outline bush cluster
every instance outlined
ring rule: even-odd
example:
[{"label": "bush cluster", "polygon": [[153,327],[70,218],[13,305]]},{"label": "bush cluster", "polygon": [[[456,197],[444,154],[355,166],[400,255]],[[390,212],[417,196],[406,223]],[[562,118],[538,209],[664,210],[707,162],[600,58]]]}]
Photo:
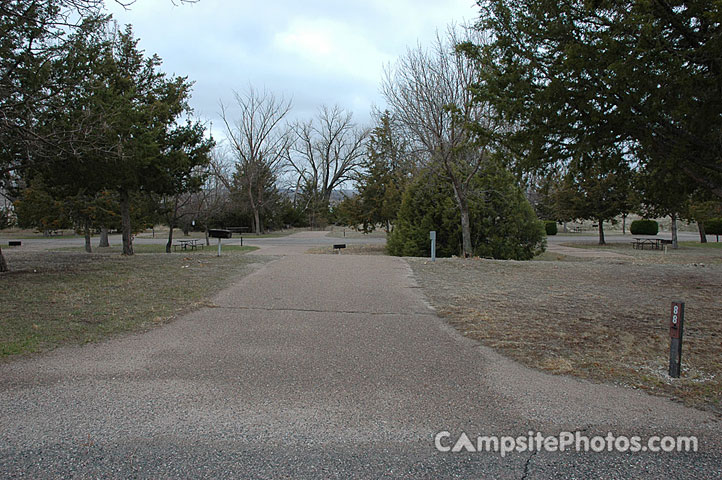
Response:
[{"label": "bush cluster", "polygon": [[[545,249],[544,225],[538,219],[522,190],[516,184],[513,175],[498,163],[490,161],[474,178],[468,201],[469,205],[473,254],[480,257],[500,259],[530,260]],[[437,257],[448,257],[462,254],[462,240],[459,209],[450,183],[432,172],[421,172],[405,192],[395,226],[388,240],[387,249],[391,255],[428,257],[430,253],[429,231],[437,231]]]},{"label": "bush cluster", "polygon": [[706,234],[715,235],[722,235],[722,218],[715,218],[713,219],[707,220],[704,224]]},{"label": "bush cluster", "polygon": [[545,229],[547,236],[552,236],[557,235],[558,231],[557,226],[557,222],[555,221],[545,221]]},{"label": "bush cluster", "polygon": [[630,230],[631,234],[636,235],[657,235],[659,231],[659,225],[657,221],[646,219],[641,220],[636,220],[632,222],[630,226]]}]

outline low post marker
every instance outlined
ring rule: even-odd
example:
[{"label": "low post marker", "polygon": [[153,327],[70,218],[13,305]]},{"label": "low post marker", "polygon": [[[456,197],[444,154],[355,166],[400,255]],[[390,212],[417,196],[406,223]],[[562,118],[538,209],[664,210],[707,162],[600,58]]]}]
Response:
[{"label": "low post marker", "polygon": [[431,247],[431,261],[434,262],[436,258],[436,231],[430,231]]},{"label": "low post marker", "polygon": [[670,330],[670,352],[669,375],[673,378],[679,378],[681,370],[681,363],[684,317],[684,312],[685,302],[673,302],[671,307]]}]

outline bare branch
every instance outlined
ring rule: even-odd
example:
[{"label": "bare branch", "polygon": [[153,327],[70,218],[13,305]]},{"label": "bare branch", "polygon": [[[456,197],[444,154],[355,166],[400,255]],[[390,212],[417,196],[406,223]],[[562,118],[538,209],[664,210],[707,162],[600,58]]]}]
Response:
[{"label": "bare branch", "polygon": [[290,130],[282,124],[291,109],[291,100],[286,100],[282,97],[277,97],[267,90],[259,91],[250,86],[244,93],[234,92],[236,106],[239,110],[238,120],[231,119],[228,109],[221,103],[221,114],[236,162],[235,166],[234,183],[244,191],[254,218],[256,232],[261,234],[260,215],[268,199],[266,186],[274,183],[285,167],[292,138]]},{"label": "bare branch", "polygon": [[319,193],[327,205],[334,190],[353,177],[360,167],[361,161],[366,152],[366,141],[369,130],[357,127],[352,118],[352,114],[336,106],[332,107],[322,106],[316,118],[304,123],[296,123],[293,128],[296,138],[289,161],[291,166],[305,181],[309,185]]},{"label": "bare branch", "polygon": [[471,88],[479,77],[479,65],[457,52],[455,47],[463,41],[469,41],[478,45],[484,43],[485,38],[478,38],[478,31],[471,29],[459,29],[453,26],[448,29],[446,39],[438,35],[430,50],[419,46],[410,50],[393,66],[387,67],[381,89],[396,120],[406,133],[412,149],[420,155],[420,159],[435,173],[447,179],[452,185],[461,214],[462,224],[463,248],[466,255],[471,253],[468,204],[469,185],[486,159],[487,140],[474,135],[468,127],[472,124],[483,130],[491,132],[501,128],[491,106],[476,101]]}]

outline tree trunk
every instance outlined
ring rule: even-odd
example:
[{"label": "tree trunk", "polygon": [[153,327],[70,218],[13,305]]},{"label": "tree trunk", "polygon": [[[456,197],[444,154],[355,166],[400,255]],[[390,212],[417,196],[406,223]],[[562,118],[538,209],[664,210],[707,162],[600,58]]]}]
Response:
[{"label": "tree trunk", "polygon": [[471,257],[473,251],[471,242],[470,225],[470,217],[467,204],[461,210],[462,241],[463,257],[467,258]]},{"label": "tree trunk", "polygon": [[700,238],[700,242],[703,243],[707,243],[705,227],[703,222],[698,222],[698,227]]},{"label": "tree trunk", "polygon": [[168,240],[166,246],[166,253],[171,253],[172,244],[173,240],[173,234],[174,228],[173,224],[170,224],[169,231]]},{"label": "tree trunk", "polygon": [[133,255],[132,235],[132,231],[130,213],[130,196],[128,192],[123,190],[118,193],[120,193],[120,203],[121,217],[122,231],[123,251],[123,255]]},{"label": "tree trunk", "polygon": [[209,234],[209,230],[208,226],[205,226],[205,236],[206,246],[210,246]]},{"label": "tree trunk", "polygon": [[92,253],[91,235],[90,226],[88,222],[86,222],[84,227],[85,247],[85,251],[88,253]]},{"label": "tree trunk", "polygon": [[458,206],[460,210],[462,233],[462,252],[464,258],[469,258],[473,252],[471,241],[470,224],[470,217],[467,199],[459,187],[454,184],[454,190]]},{"label": "tree trunk", "polygon": [[678,249],[678,235],[677,222],[677,218],[676,214],[672,214],[671,216],[670,214],[671,219],[671,223],[672,243],[672,248],[674,249]]},{"label": "tree trunk", "polygon": [[249,184],[248,193],[249,204],[252,210],[253,216],[253,230],[255,234],[260,235],[261,231],[260,230],[260,216],[258,204],[255,201],[253,193],[253,190]]},{"label": "tree trunk", "polygon": [[599,245],[606,245],[603,227],[603,220],[598,218],[599,243]]},{"label": "tree trunk", "polygon": [[257,208],[254,207],[253,210],[254,230],[257,235],[260,235],[261,233],[260,214]]},{"label": "tree trunk", "polygon": [[2,252],[2,250],[0,247],[0,272],[8,272],[9,270],[7,263]]},{"label": "tree trunk", "polygon": [[622,215],[623,224],[622,222],[623,235],[627,234],[626,233],[626,224],[627,214]]},{"label": "tree trunk", "polygon": [[101,227],[99,245],[99,247],[103,248],[107,248],[111,246],[109,244],[108,233],[108,228],[106,227]]},{"label": "tree trunk", "polygon": [[188,237],[190,233],[190,229],[188,225],[184,225],[182,229],[184,236]]},{"label": "tree trunk", "polygon": [[259,184],[257,201],[254,205],[254,210],[255,220],[258,226],[258,233],[262,234],[266,231],[260,218],[260,208],[263,203],[263,190]]}]

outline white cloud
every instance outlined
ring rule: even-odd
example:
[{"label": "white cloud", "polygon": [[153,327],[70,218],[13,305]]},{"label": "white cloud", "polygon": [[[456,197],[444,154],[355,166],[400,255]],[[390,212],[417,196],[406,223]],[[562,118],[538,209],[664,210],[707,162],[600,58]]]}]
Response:
[{"label": "white cloud", "polygon": [[127,12],[109,0],[107,6],[122,24],[133,23],[136,36],[141,37],[141,46],[148,54],[157,53],[164,59],[164,71],[187,76],[196,83],[191,103],[197,114],[217,123],[218,100],[231,101],[233,89],[241,90],[252,84],[258,88],[266,88],[294,99],[294,117],[313,115],[320,104],[337,104],[353,111],[358,122],[366,122],[371,105],[382,103],[378,93],[384,65],[405,52],[407,47],[430,41],[437,29],[443,31],[450,22],[473,19],[477,11],[472,0],[367,0],[352,3],[322,0],[260,2],[252,0],[202,0],[196,4],[174,7],[171,0],[138,0]]},{"label": "white cloud", "polygon": [[326,18],[311,19],[299,18],[291,21],[287,29],[275,35],[274,44],[280,51],[291,54],[311,64],[312,68],[318,73],[322,72],[333,75],[358,79],[372,83],[377,81],[383,64],[391,58],[379,51],[363,32],[359,31],[353,26],[343,22]]},{"label": "white cloud", "polygon": [[335,53],[334,43],[336,34],[335,30],[339,30],[332,22],[324,21],[317,21],[295,20],[289,30],[276,34],[275,41],[281,48],[299,53],[303,56],[313,59],[321,59],[326,58]]}]

